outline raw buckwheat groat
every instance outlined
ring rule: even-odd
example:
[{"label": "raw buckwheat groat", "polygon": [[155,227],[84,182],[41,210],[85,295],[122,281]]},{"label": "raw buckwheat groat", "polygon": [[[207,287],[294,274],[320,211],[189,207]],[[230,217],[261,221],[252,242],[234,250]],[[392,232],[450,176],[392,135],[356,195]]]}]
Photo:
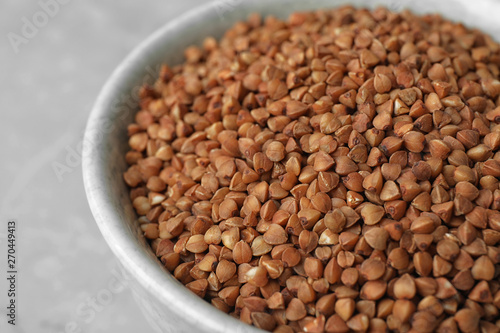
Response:
[{"label": "raw buckwheat groat", "polygon": [[434,15],[416,16],[409,12],[395,13],[382,8],[374,10],[343,8],[291,14],[287,21],[252,14],[246,22],[237,22],[219,41],[208,37],[201,47],[191,46],[184,51],[185,63],[174,67],[164,65],[155,84],[140,89],[140,108],[133,124],[128,126],[130,150],[125,156],[130,168],[123,174],[142,230],[162,263],[182,284],[220,310],[265,330],[279,332],[500,332],[500,314],[500,152],[500,46],[489,36]]}]

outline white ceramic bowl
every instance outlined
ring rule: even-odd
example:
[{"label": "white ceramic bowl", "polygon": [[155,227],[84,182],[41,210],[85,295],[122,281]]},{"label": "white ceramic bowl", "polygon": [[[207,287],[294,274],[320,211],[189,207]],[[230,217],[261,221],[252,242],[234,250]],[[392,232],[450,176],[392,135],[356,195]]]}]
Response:
[{"label": "white ceramic bowl", "polygon": [[[124,268],[124,272],[138,302],[153,328],[160,332],[233,332],[263,332],[219,311],[190,292],[164,269],[143,238],[136,222],[136,218],[122,175],[127,167],[124,157],[128,145],[126,126],[131,123],[137,110],[138,88],[144,83],[152,83],[157,76],[160,63],[174,65],[183,62],[183,49],[192,44],[200,44],[205,36],[219,37],[236,21],[245,19],[251,12],[259,12],[265,15],[271,14],[284,19],[293,11],[322,8],[331,8],[346,4],[373,8],[381,4],[395,11],[407,8],[417,13],[437,12],[450,19],[462,22],[469,26],[479,28],[489,33],[498,40],[500,36],[500,20],[496,17],[500,10],[500,1],[490,0],[422,0],[416,1],[402,0],[355,0],[351,1],[333,0],[254,0],[217,0],[194,10],[167,24],[142,43],[119,65],[103,88],[91,113],[86,130],[84,144],[83,172],[86,191],[92,212],[104,237]],[[166,2],[164,10],[169,10]]]}]

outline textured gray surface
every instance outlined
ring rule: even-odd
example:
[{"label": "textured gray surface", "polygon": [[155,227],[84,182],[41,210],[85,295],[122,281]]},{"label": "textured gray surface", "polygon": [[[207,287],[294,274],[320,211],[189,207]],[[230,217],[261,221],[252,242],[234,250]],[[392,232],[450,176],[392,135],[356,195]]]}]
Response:
[{"label": "textured gray surface", "polygon": [[[82,183],[80,158],[78,154],[85,124],[93,102],[104,83],[119,62],[143,39],[166,22],[203,2],[194,0],[174,1],[168,0],[122,1],[66,1],[33,38],[27,38],[16,53],[8,38],[10,31],[22,37],[23,16],[32,22],[33,16],[43,9],[38,1],[3,0],[0,12],[0,74],[0,131],[3,142],[0,146],[0,332],[148,332],[147,323],[127,288],[123,289],[113,274],[117,265],[115,259],[99,232],[88,207]],[[18,223],[18,266],[19,270],[18,291],[18,324],[15,329],[6,325],[4,305],[6,301],[5,264],[6,245],[5,241],[6,221],[14,217]],[[91,298],[100,297],[94,306]]]}]

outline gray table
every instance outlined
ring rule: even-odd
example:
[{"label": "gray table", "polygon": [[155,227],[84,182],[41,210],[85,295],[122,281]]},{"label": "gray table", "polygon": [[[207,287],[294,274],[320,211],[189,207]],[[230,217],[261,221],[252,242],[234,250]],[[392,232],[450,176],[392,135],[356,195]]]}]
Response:
[{"label": "gray table", "polygon": [[[2,0],[0,12],[0,109],[0,131],[2,140],[0,150],[0,332],[93,332],[149,332],[149,326],[133,299],[129,290],[118,284],[113,273],[116,267],[115,259],[101,236],[88,207],[83,187],[79,151],[86,120],[99,90],[118,63],[143,39],[166,22],[204,2],[190,0],[102,1],[50,0],[34,1]],[[6,235],[8,218],[17,220],[17,326],[6,325],[5,307],[7,303],[6,258],[7,247]],[[55,3],[61,5],[44,7],[39,3]]]}]

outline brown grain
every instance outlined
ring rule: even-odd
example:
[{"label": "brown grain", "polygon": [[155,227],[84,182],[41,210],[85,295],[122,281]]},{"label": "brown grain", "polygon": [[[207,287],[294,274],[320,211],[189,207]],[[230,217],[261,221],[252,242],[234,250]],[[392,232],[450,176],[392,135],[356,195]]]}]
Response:
[{"label": "brown grain", "polygon": [[396,13],[380,7],[372,11],[348,7],[292,14],[287,21],[256,15],[231,27],[219,42],[209,36],[200,46],[191,46],[184,51],[185,63],[174,67],[162,66],[157,82],[139,89],[139,109],[128,131],[130,150],[124,155],[129,167],[122,175],[138,218],[137,225],[165,268],[188,289],[217,308],[263,330],[278,332],[498,332],[500,307],[500,213],[500,125],[500,46],[489,36],[432,14],[421,18],[407,11]]}]

